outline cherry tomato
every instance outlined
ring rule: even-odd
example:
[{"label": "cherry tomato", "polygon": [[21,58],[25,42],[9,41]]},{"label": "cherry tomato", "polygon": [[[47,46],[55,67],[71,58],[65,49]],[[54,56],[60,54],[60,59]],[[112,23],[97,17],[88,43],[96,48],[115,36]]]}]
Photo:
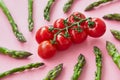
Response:
[{"label": "cherry tomato", "polygon": [[79,30],[75,30],[79,27],[77,26],[73,26],[75,27],[72,27],[69,31],[71,38],[72,42],[75,43],[80,43],[84,41],[85,39],[86,41],[87,35],[86,31],[82,28],[81,27],[79,32]]},{"label": "cherry tomato", "polygon": [[[56,28],[61,29],[65,28],[65,25],[64,20],[65,19],[62,18],[58,19],[54,22],[53,27]],[[58,32],[58,30],[54,30],[54,34]]]},{"label": "cherry tomato", "polygon": [[45,40],[48,40],[53,39],[53,33],[50,31],[48,26],[44,26],[42,27],[36,32],[36,36],[34,37],[36,37],[36,41],[39,43],[40,43]]},{"label": "cherry tomato", "polygon": [[61,28],[59,29],[65,28],[64,19],[62,18],[58,19],[54,22],[54,28]]},{"label": "cherry tomato", "polygon": [[56,46],[58,50],[65,50],[70,47],[70,46],[72,43],[70,37],[65,37],[63,33],[59,33],[61,34],[58,34],[56,39],[57,43]]},{"label": "cherry tomato", "polygon": [[79,19],[75,19],[74,16],[78,18],[85,19],[86,18],[85,15],[79,12],[73,12],[73,14],[68,17],[68,21],[69,23],[73,23],[79,21]]},{"label": "cherry tomato", "polygon": [[50,58],[54,56],[56,52],[56,48],[49,42],[51,41],[44,41],[40,43],[38,49],[38,54],[41,58],[45,59]]},{"label": "cherry tomato", "polygon": [[103,20],[102,20],[99,18],[92,18],[91,20],[94,24],[90,26],[89,23],[89,21],[86,22],[86,26],[87,26],[86,30],[89,36],[96,38],[101,36],[105,33],[106,29],[106,25]]}]

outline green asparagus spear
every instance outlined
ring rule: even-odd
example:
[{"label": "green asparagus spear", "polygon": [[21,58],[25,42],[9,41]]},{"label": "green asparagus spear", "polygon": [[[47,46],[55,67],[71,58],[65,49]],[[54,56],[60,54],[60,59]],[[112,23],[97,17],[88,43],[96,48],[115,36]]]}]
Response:
[{"label": "green asparagus spear", "polygon": [[59,65],[54,67],[54,69],[50,70],[47,75],[43,80],[55,80],[56,77],[61,73],[63,66],[63,64],[59,64]]},{"label": "green asparagus spear", "polygon": [[86,63],[85,58],[81,53],[78,58],[78,62],[77,63],[74,67],[74,72],[72,76],[72,80],[78,80],[79,77],[82,71],[82,69],[85,64]]},{"label": "green asparagus spear", "polygon": [[120,40],[120,31],[116,30],[110,30],[113,36],[118,40]]},{"label": "green asparagus spear", "polygon": [[75,0],[68,0],[64,5],[63,9],[64,13],[68,12],[72,5],[74,1]]},{"label": "green asparagus spear", "polygon": [[113,20],[120,21],[120,14],[116,13],[112,14],[108,14],[103,16],[104,19]]},{"label": "green asparagus spear", "polygon": [[50,21],[50,10],[52,5],[55,0],[48,0],[47,4],[44,10],[44,19],[47,19],[45,20]]},{"label": "green asparagus spear", "polygon": [[4,0],[0,0],[0,7],[3,11],[4,13],[7,17],[12,27],[13,32],[17,39],[22,42],[26,42],[26,40],[22,33],[19,32],[17,25],[14,20],[10,13],[10,12],[3,1]]},{"label": "green asparagus spear", "polygon": [[104,3],[106,3],[114,0],[100,0],[96,2],[94,2],[92,3],[85,8],[85,11],[89,11],[98,6]]},{"label": "green asparagus spear", "polygon": [[30,52],[22,51],[10,50],[6,48],[2,47],[0,47],[0,53],[3,54],[8,55],[14,58],[21,59],[26,58],[32,55]]},{"label": "green asparagus spear", "polygon": [[33,14],[33,0],[28,0],[28,20],[29,26],[28,24],[29,30],[30,31],[32,31],[34,27]]},{"label": "green asparagus spear", "polygon": [[5,72],[1,73],[0,74],[0,78],[2,78],[15,73],[24,71],[28,69],[37,68],[44,65],[44,63],[38,63],[40,62],[36,63],[33,63],[23,66],[9,70]]},{"label": "green asparagus spear", "polygon": [[101,76],[102,66],[102,53],[100,49],[98,47],[94,46],[94,53],[96,57],[96,61],[97,71],[95,73],[95,80],[101,80]]},{"label": "green asparagus spear", "polygon": [[108,41],[106,41],[106,48],[108,52],[108,53],[112,58],[115,64],[116,64],[119,69],[120,69],[120,55],[114,44]]}]

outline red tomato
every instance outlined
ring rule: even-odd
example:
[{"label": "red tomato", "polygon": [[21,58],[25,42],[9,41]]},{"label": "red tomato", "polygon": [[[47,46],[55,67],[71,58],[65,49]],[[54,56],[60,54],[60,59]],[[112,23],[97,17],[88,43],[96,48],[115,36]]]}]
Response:
[{"label": "red tomato", "polygon": [[[65,28],[64,19],[63,18],[59,18],[61,19],[57,19],[54,23],[53,25],[54,27],[55,28],[61,29]],[[58,30],[54,30],[54,34],[58,32]]]},{"label": "red tomato", "polygon": [[79,12],[73,12],[73,14],[68,17],[68,21],[69,23],[73,23],[79,21],[79,19],[75,19],[74,16],[76,16],[78,18],[85,19],[86,18],[85,15]]},{"label": "red tomato", "polygon": [[41,27],[36,33],[36,37],[35,35],[36,39],[36,40],[39,44],[40,43],[45,40],[48,40],[53,39],[53,33],[50,31],[48,26],[43,26],[45,27]]},{"label": "red tomato", "polygon": [[75,27],[72,27],[69,31],[71,38],[72,42],[75,43],[80,43],[84,41],[85,39],[86,41],[87,35],[86,31],[85,31],[82,27],[80,32],[74,29],[76,28],[77,30],[78,26],[73,26]]},{"label": "red tomato", "polygon": [[64,19],[62,18],[58,19],[54,22],[54,28],[61,28],[59,29],[65,28]]},{"label": "red tomato", "polygon": [[40,43],[38,49],[38,54],[41,58],[45,59],[50,58],[54,56],[56,52],[56,48],[49,42],[51,41],[44,41]]},{"label": "red tomato", "polygon": [[65,50],[70,47],[70,46],[72,43],[70,37],[65,37],[63,33],[59,33],[61,34],[58,34],[56,39],[57,43],[56,46],[58,50]]},{"label": "red tomato", "polygon": [[105,33],[106,29],[106,25],[103,20],[102,20],[99,18],[93,18],[90,20],[94,22],[94,25],[90,26],[88,24],[88,20],[86,23],[87,29],[86,30],[89,36],[96,38],[101,36]]}]

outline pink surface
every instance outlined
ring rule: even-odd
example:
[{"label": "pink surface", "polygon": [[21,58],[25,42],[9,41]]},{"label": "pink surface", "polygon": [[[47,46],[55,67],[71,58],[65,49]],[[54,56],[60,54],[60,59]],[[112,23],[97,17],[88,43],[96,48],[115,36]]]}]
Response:
[{"label": "pink surface", "polygon": [[65,18],[73,12],[75,11],[79,11],[83,13],[88,17],[90,16],[93,17],[97,17],[102,18],[103,15],[109,13],[113,13],[115,12],[120,13],[120,1],[118,0],[117,0],[113,2],[99,7],[95,10],[87,12],[84,12],[84,8],[89,4],[97,0],[75,0],[75,2],[72,7],[72,8],[69,13],[65,14],[64,14],[62,10],[64,3],[68,0],[56,0],[56,2],[53,7],[51,11],[51,21],[49,22],[45,21],[43,17],[44,6],[45,8],[47,1],[48,0],[34,0],[34,17],[35,27],[33,32],[32,33],[28,31],[28,26],[27,17],[28,12],[27,11],[27,0],[4,0],[16,22],[18,25],[19,29],[25,36],[27,40],[27,42],[25,43],[21,43],[17,40],[12,32],[11,27],[7,19],[3,13],[1,9],[0,10],[0,46],[6,47],[10,49],[23,50],[29,51],[35,54],[28,59],[20,60],[14,59],[4,55],[0,54],[0,73],[10,69],[34,62],[43,62],[47,65],[46,66],[39,69],[32,70],[19,73],[3,78],[2,80],[41,80],[45,77],[48,71],[60,63],[64,63],[64,68],[61,75],[55,80],[70,80],[73,72],[73,68],[77,60],[78,55],[81,53],[86,56],[86,60],[87,62],[79,79],[80,80],[94,80],[96,67],[95,64],[95,57],[93,53],[93,46],[97,46],[102,50],[103,54],[103,65],[102,76],[102,80],[120,80],[120,72],[119,70],[113,62],[111,58],[108,54],[105,48],[105,44],[106,40],[113,42],[119,50],[120,50],[119,46],[120,42],[114,39],[110,32],[110,29],[120,29],[120,23],[115,21],[109,21],[105,20],[105,22],[107,26],[107,30],[105,34],[105,35],[100,38],[95,39],[90,37],[84,42],[81,44],[74,44],[68,49],[64,51],[58,52],[57,53],[54,57],[48,60],[44,60],[40,58],[37,54],[37,47],[38,45],[35,40],[35,33],[41,26],[48,25],[52,24],[55,20],[62,17]]}]

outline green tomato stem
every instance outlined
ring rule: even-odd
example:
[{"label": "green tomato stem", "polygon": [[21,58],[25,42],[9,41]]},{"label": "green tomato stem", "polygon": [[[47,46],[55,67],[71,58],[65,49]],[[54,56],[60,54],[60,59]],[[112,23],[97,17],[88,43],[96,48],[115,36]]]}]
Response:
[{"label": "green tomato stem", "polygon": [[[65,28],[61,29],[59,29],[59,31],[55,34],[54,35],[53,41],[52,39],[53,45],[56,41],[57,35],[63,31],[64,31],[68,32],[68,29],[78,24],[80,24],[85,21],[89,19],[87,18],[85,19],[80,19],[80,21],[79,22],[75,22],[69,26],[65,25]],[[56,28],[55,27],[55,29],[56,29]]]}]

